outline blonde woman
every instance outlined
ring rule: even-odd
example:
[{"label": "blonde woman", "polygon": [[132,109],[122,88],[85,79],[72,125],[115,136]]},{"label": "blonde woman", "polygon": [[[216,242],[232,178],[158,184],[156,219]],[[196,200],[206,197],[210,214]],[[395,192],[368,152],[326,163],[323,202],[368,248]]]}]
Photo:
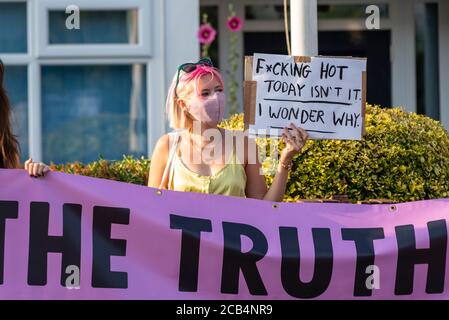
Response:
[{"label": "blonde woman", "polygon": [[[223,77],[218,69],[214,67],[209,58],[204,58],[196,63],[186,63],[180,66],[174,77],[168,93],[166,104],[166,110],[171,126],[177,134],[166,134],[159,139],[153,151],[149,176],[148,186],[179,191],[196,192],[253,198],[274,201],[282,201],[293,157],[300,152],[308,138],[306,131],[297,127],[293,124],[283,129],[282,139],[287,143],[282,152],[276,174],[269,190],[264,177],[260,172],[261,165],[257,155],[257,147],[254,140],[245,136],[242,151],[236,149],[236,133],[232,134],[233,139],[227,139],[231,133],[217,126],[224,116],[226,96],[225,98]],[[218,133],[212,141],[208,140],[206,132],[212,130]],[[232,152],[214,152],[230,149]]]}]

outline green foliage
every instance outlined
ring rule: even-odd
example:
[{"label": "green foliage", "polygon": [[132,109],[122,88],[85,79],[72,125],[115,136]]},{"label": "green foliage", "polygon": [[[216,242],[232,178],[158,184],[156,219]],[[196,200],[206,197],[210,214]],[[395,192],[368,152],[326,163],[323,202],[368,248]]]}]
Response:
[{"label": "green foliage", "polygon": [[[399,201],[408,201],[449,197],[449,135],[439,122],[422,115],[405,112],[398,108],[388,109],[367,105],[366,120],[366,134],[362,141],[322,140],[309,140],[301,153],[294,158],[294,165],[288,183],[284,200],[289,201],[318,198],[325,199],[344,194],[354,201],[382,198]],[[227,121],[228,128],[241,128],[242,114]],[[272,165],[273,160],[269,158],[263,163],[263,167]],[[271,183],[273,176],[267,176],[267,183]],[[284,147],[283,143],[278,143],[279,151]]]},{"label": "green foliage", "polygon": [[[333,196],[345,194],[353,201],[384,198],[399,201],[408,201],[449,197],[449,135],[439,122],[424,116],[406,112],[398,108],[388,109],[368,105],[366,115],[366,134],[362,141],[320,140],[309,140],[303,150],[294,159],[294,165],[286,189],[285,201],[297,201],[301,199],[328,199]],[[127,156],[122,161],[112,162],[101,160],[85,165],[78,163],[54,166],[54,170],[146,185],[150,161],[143,158],[137,160]],[[221,126],[228,129],[243,130],[243,114],[236,114],[223,121]],[[262,153],[270,143],[270,139],[256,139]],[[278,160],[266,157],[262,167],[276,166]],[[273,179],[272,175],[266,174],[266,181],[270,185]],[[284,143],[277,141],[279,152],[283,149]]]},{"label": "green foliage", "polygon": [[67,173],[107,179],[143,185],[147,184],[150,165],[150,160],[143,157],[136,159],[131,156],[124,156],[122,161],[109,161],[102,159],[92,162],[86,165],[78,162],[63,164],[51,164],[51,169],[55,171],[59,171]]}]

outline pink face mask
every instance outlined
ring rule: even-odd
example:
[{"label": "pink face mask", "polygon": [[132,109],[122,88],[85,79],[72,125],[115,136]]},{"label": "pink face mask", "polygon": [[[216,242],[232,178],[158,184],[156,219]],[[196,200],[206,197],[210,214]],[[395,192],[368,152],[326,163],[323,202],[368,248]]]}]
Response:
[{"label": "pink face mask", "polygon": [[188,108],[189,113],[197,120],[203,123],[207,124],[211,126],[215,126],[222,120],[224,116],[225,100],[225,94],[222,92],[216,92],[210,96],[205,98],[200,96],[196,96],[190,100]]}]

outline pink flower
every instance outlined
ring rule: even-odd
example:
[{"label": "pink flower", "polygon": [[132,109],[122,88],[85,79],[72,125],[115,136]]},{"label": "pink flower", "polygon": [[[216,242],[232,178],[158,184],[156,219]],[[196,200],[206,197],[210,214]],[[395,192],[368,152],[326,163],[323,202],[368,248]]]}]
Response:
[{"label": "pink flower", "polygon": [[227,27],[231,30],[229,31],[235,32],[240,31],[243,26],[243,22],[242,21],[239,17],[235,16],[233,16],[229,18],[227,22]]},{"label": "pink flower", "polygon": [[200,26],[198,33],[198,39],[201,44],[210,44],[215,40],[216,34],[216,30],[209,24],[204,24]]}]

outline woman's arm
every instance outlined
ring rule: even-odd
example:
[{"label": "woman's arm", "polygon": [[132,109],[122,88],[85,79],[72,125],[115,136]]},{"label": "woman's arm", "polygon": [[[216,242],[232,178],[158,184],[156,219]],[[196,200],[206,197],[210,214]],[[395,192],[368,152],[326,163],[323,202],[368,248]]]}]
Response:
[{"label": "woman's arm", "polygon": [[[170,135],[166,134],[160,138],[156,144],[152,154],[148,183],[148,187],[159,188],[163,175],[167,161],[168,157],[169,143],[169,136]],[[163,188],[167,188],[168,176],[162,185]]]},{"label": "woman's arm", "polygon": [[[259,151],[255,139],[249,139],[245,135],[245,154],[247,159],[245,169],[247,177],[246,188],[245,193],[248,198],[263,199],[268,190],[266,183],[265,178],[261,171],[261,165],[259,161]],[[250,150],[255,150],[255,155],[249,154]]]},{"label": "woman's arm", "polygon": [[[260,173],[261,165],[259,161],[257,144],[255,148],[257,153],[255,164],[247,164],[246,168],[247,180],[247,184],[246,191],[247,197],[266,200],[279,202],[283,200],[288,179],[288,169],[281,164],[290,165],[294,156],[294,155],[300,152],[308,138],[307,133],[302,129],[291,124],[292,132],[291,134],[286,127],[284,128],[283,139],[286,143],[286,146],[283,150],[280,157],[280,162],[277,169],[276,174],[268,191],[264,176]],[[250,139],[248,143],[255,143],[255,139]]]}]

